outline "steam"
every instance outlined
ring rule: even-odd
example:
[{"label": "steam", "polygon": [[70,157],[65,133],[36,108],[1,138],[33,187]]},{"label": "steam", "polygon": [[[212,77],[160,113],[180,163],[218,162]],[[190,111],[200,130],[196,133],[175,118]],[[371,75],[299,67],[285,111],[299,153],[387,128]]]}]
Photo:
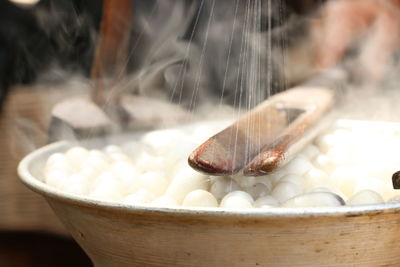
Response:
[{"label": "steam", "polygon": [[[126,75],[110,90],[111,94],[127,93],[133,95],[153,98],[182,107],[197,118],[223,118],[236,119],[241,114],[252,108],[273,94],[303,82],[317,73],[313,63],[313,49],[309,29],[314,20],[306,16],[300,16],[290,10],[289,1],[256,0],[137,0],[134,5],[131,35],[128,56],[124,62]],[[55,5],[38,4],[36,11],[37,21],[54,44],[50,54],[59,59],[51,62],[46,70],[39,75],[38,84],[48,84],[70,95],[87,96],[91,84],[88,77],[99,25],[99,17],[87,15],[90,10],[80,13],[72,6],[71,1],[61,1],[62,4]],[[397,91],[398,77],[394,70],[385,77],[385,83],[372,86],[351,83],[354,79],[345,82],[342,86],[346,87],[346,94],[341,96],[343,100],[343,113],[349,118],[396,120],[397,103],[387,104],[399,98]],[[32,132],[38,132],[32,123],[19,119],[18,130],[28,142]],[[351,73],[352,61],[351,55],[342,68]],[[47,102],[51,107],[59,97]],[[369,87],[383,87],[376,90],[370,90]],[[32,141],[31,150],[37,145]],[[379,107],[371,110],[370,106]]]}]

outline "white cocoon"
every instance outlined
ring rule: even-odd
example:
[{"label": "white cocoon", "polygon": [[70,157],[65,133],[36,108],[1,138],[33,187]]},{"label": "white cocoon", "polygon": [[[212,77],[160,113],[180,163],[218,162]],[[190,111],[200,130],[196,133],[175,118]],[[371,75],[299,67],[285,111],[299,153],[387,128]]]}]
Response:
[{"label": "white cocoon", "polygon": [[84,166],[82,164],[89,154],[89,151],[85,148],[79,146],[69,149],[65,154],[66,158],[67,158],[71,165],[75,170],[77,170],[82,169],[80,168]]},{"label": "white cocoon", "polygon": [[131,204],[146,204],[152,201],[153,197],[151,193],[144,189],[141,189],[136,192],[137,193],[130,194],[126,196],[123,198],[123,202]]},{"label": "white cocoon", "polygon": [[64,173],[66,175],[71,175],[73,172],[73,168],[64,154],[58,153],[51,155],[47,161],[44,170],[45,177],[48,173],[56,171]]},{"label": "white cocoon", "polygon": [[151,193],[152,194],[157,197],[163,194],[165,191],[168,185],[168,181],[163,174],[164,173],[158,172],[146,172],[139,177],[138,184],[139,184],[139,188],[144,189]]},{"label": "white cocoon", "polygon": [[174,197],[178,202],[178,203],[182,203],[183,199],[188,193],[197,189],[202,189],[207,190],[209,186],[209,180],[208,176],[206,176],[200,173],[195,171],[188,166],[186,166],[179,170],[175,176],[172,180],[166,191],[165,195]]},{"label": "white cocoon", "polygon": [[389,195],[388,189],[385,183],[381,180],[373,178],[367,177],[366,178],[357,180],[355,186],[354,193],[357,193],[364,190],[371,190],[376,192],[382,196]]},{"label": "white cocoon", "polygon": [[106,200],[117,200],[122,198],[122,186],[118,179],[111,173],[109,172],[105,172],[95,178],[93,186],[90,191],[89,196],[95,198]]},{"label": "white cocoon", "polygon": [[83,161],[82,166],[85,167],[90,167],[94,169],[99,172],[105,171],[106,170],[110,167],[107,156],[102,152],[97,150],[91,150],[89,153],[88,157]]},{"label": "white cocoon", "polygon": [[320,152],[318,148],[314,145],[312,144],[308,144],[300,153],[300,154],[309,160],[313,160]]},{"label": "white cocoon", "polygon": [[282,207],[295,208],[300,207],[298,208],[317,207],[335,207],[343,205],[344,203],[343,199],[339,196],[335,194],[326,192],[312,192],[310,193],[302,194],[287,200],[282,205]]},{"label": "white cocoon", "polygon": [[201,189],[199,189],[193,191],[186,195],[186,196],[183,201],[182,205],[184,206],[199,207],[218,207],[218,203],[216,198],[209,192]]},{"label": "white cocoon", "polygon": [[118,161],[119,162],[115,162],[111,165],[110,170],[121,182],[125,189],[129,191],[129,192],[133,192],[137,190],[139,187],[139,180],[140,172],[132,163],[128,162],[124,162]]},{"label": "white cocoon", "polygon": [[362,180],[366,178],[366,174],[361,170],[352,166],[341,166],[332,171],[330,178],[331,184],[335,186],[339,189],[348,197],[352,195],[354,191],[355,184],[357,180]]},{"label": "white cocoon", "polygon": [[284,168],[288,174],[295,174],[301,176],[303,175],[313,167],[313,166],[310,162],[310,161],[302,157],[294,157],[289,163],[284,166]]},{"label": "white cocoon", "polygon": [[304,178],[298,175],[293,174],[289,174],[284,176],[279,180],[280,183],[285,182],[290,182],[298,185],[301,186],[304,184]]},{"label": "white cocoon", "polygon": [[324,172],[318,169],[310,169],[304,176],[304,185],[305,191],[309,191],[310,190],[314,187],[319,184],[328,184],[329,182],[328,175]]},{"label": "white cocoon", "polygon": [[283,183],[278,183],[273,190],[271,194],[274,197],[281,203],[295,196],[303,193],[302,187],[300,185],[290,182],[281,182]]},{"label": "white cocoon", "polygon": [[217,177],[214,182],[211,186],[210,192],[219,200],[220,200],[227,194],[233,191],[240,190],[240,186],[238,185],[236,181],[228,177]]},{"label": "white cocoon", "polygon": [[168,130],[163,130],[153,131],[146,134],[141,139],[143,143],[153,148],[154,152],[159,155],[161,155],[171,150],[172,147],[180,140],[184,137],[183,133],[181,131],[177,130],[170,129]]},{"label": "white cocoon", "polygon": [[129,162],[131,161],[129,157],[126,155],[122,153],[111,153],[110,152],[109,157],[112,162],[116,162],[121,161]]},{"label": "white cocoon", "polygon": [[50,170],[45,173],[44,182],[49,185],[60,189],[62,185],[62,184],[69,176],[69,174],[64,171],[59,170],[55,169],[57,170]]},{"label": "white cocoon", "polygon": [[146,152],[143,152],[137,159],[135,163],[136,167],[143,172],[158,170],[162,171],[166,169],[166,163],[164,157],[154,156]]},{"label": "white cocoon", "polygon": [[377,204],[384,203],[384,201],[382,197],[376,192],[371,190],[364,190],[355,194],[350,198],[348,200],[346,204],[349,205],[358,205],[373,204]]},{"label": "white cocoon", "polygon": [[60,189],[68,193],[79,195],[85,195],[88,193],[89,189],[89,180],[86,176],[79,174],[74,174],[72,175],[66,179],[64,181],[61,185]]},{"label": "white cocoon", "polygon": [[270,190],[265,184],[261,183],[256,183],[250,187],[246,188],[246,192],[247,192],[255,199],[259,198],[260,197],[266,196],[266,195],[270,194]]},{"label": "white cocoon", "polygon": [[51,155],[50,155],[46,162],[45,168],[50,168],[54,165],[59,163],[60,162],[67,162],[67,157],[62,153],[55,153]]},{"label": "white cocoon", "polygon": [[235,191],[228,194],[223,198],[221,202],[220,207],[225,208],[230,208],[228,209],[235,208],[239,209],[248,208],[252,208],[253,206],[254,201],[252,197],[247,193],[243,191]]},{"label": "white cocoon", "polygon": [[116,145],[109,145],[107,146],[103,149],[105,153],[110,154],[108,155],[115,153],[122,153],[122,151],[120,147]]},{"label": "white cocoon", "polygon": [[329,172],[335,167],[331,159],[327,155],[321,154],[314,159],[314,165],[320,169],[326,172]]}]

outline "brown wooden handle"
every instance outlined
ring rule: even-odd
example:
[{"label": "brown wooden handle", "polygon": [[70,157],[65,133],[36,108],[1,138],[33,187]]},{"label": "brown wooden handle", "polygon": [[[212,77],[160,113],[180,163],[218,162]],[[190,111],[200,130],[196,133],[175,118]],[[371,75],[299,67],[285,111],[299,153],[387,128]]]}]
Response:
[{"label": "brown wooden handle", "polygon": [[228,175],[236,173],[245,167],[244,172],[249,175],[262,175],[280,166],[284,160],[286,153],[295,142],[331,108],[334,102],[334,92],[329,89],[317,87],[298,87],[275,95],[262,103],[230,126],[212,137],[194,151],[189,157],[188,162],[194,169],[214,175]]},{"label": "brown wooden handle", "polygon": [[91,76],[95,84],[94,85],[92,95],[92,99],[101,106],[105,104],[106,100],[109,101],[109,96],[106,88],[113,85],[105,83],[105,77],[109,77],[112,83],[116,81],[124,72],[128,53],[128,45],[130,34],[130,29],[132,14],[133,0],[105,0],[103,7],[103,17],[101,25],[99,40],[96,49],[91,72]]}]

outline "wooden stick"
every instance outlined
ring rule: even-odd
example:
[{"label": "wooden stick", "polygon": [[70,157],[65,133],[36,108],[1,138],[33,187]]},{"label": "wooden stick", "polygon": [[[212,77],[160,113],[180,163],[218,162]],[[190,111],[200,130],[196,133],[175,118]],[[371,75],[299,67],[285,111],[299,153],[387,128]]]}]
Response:
[{"label": "wooden stick", "polygon": [[[107,93],[108,89],[106,88],[113,86],[113,84],[125,71],[126,64],[128,53],[128,45],[130,34],[132,14],[133,0],[105,0],[103,7],[103,17],[101,27],[99,41],[96,50],[91,72],[91,76],[94,82],[94,85],[92,93],[92,98],[95,103],[103,107],[106,103],[112,102],[111,95]],[[110,84],[105,81],[106,77],[110,78]]]},{"label": "wooden stick", "polygon": [[190,166],[197,170],[214,175],[231,175],[245,168],[244,172],[248,175],[261,175],[269,172],[282,165],[292,145],[332,107],[334,102],[334,91],[325,88],[307,87],[298,87],[273,96],[242,117],[238,121],[219,133],[212,137],[195,150],[189,157],[188,161]]}]

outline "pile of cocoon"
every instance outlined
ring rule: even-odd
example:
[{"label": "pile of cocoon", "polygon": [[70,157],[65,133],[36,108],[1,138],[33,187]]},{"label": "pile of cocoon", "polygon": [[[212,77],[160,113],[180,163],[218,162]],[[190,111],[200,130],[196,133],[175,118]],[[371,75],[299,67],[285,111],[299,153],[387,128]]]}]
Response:
[{"label": "pile of cocoon", "polygon": [[222,177],[210,176],[194,171],[187,163],[187,157],[196,147],[220,129],[202,124],[187,130],[170,129],[148,132],[136,140],[127,142],[121,145],[109,145],[100,150],[76,146],[69,149],[63,153],[55,153],[49,157],[43,170],[43,182],[66,193],[106,201],[162,207],[180,207],[243,209],[255,208],[266,209],[279,207],[286,208],[335,207],[345,205],[353,205],[376,204],[393,201],[400,199],[392,187],[391,176],[400,166],[400,159],[397,155],[400,150],[400,131],[386,127],[377,127],[374,123],[348,122],[338,123],[330,130],[320,135],[282,168],[268,175],[256,177],[245,177],[240,174]]}]

